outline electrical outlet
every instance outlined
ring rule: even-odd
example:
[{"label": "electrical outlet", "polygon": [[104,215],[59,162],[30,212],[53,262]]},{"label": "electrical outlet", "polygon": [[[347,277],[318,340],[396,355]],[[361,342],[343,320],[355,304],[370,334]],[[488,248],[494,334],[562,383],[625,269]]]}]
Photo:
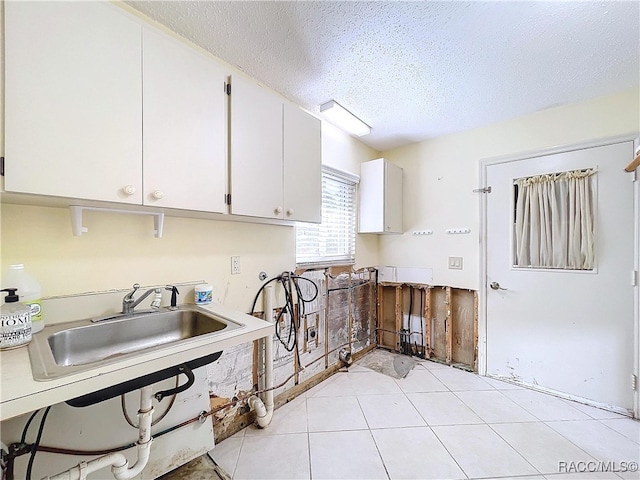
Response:
[{"label": "electrical outlet", "polygon": [[240,260],[240,256],[232,256],[231,259],[231,274],[239,274],[241,273]]},{"label": "electrical outlet", "polygon": [[316,326],[311,326],[307,328],[305,336],[306,343],[306,347],[307,351],[313,350],[312,349],[316,346],[317,346],[318,341],[317,334],[317,330]]},{"label": "electrical outlet", "polygon": [[312,342],[313,340],[313,342],[317,341],[317,330],[315,326],[309,326],[307,330],[307,341]]},{"label": "electrical outlet", "polygon": [[449,269],[455,269],[462,270],[463,268],[463,264],[462,257],[449,257],[448,259],[449,265]]}]

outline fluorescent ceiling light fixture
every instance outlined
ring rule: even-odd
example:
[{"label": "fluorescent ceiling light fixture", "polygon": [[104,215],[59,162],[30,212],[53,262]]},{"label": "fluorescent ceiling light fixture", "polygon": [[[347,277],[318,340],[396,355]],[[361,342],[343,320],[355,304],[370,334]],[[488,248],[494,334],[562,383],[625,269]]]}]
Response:
[{"label": "fluorescent ceiling light fixture", "polygon": [[332,100],[325,103],[320,106],[320,112],[325,118],[333,124],[349,133],[359,137],[369,134],[372,128],[335,101]]}]

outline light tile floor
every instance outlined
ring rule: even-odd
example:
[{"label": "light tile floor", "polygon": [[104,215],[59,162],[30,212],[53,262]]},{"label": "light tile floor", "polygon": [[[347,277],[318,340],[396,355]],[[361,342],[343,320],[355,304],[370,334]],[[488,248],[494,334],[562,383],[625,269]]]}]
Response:
[{"label": "light tile floor", "polygon": [[633,467],[640,461],[640,422],[613,413],[565,400],[428,361],[422,361],[405,378],[397,380],[357,365],[335,375],[276,411],[270,426],[263,430],[251,426],[220,443],[209,455],[235,479],[411,479],[520,478],[528,480],[549,479],[624,479],[640,478],[639,472],[625,471],[625,462]]}]

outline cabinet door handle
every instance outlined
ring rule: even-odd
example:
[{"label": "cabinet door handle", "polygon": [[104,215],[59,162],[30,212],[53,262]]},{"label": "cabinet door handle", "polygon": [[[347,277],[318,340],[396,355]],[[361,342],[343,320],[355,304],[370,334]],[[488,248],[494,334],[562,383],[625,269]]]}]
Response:
[{"label": "cabinet door handle", "polygon": [[158,190],[154,190],[156,191],[153,191],[152,196],[153,198],[158,200],[163,198],[164,195],[162,191]]},{"label": "cabinet door handle", "polygon": [[277,215],[280,215],[282,212],[282,207],[279,206],[274,209],[274,213]]},{"label": "cabinet door handle", "polygon": [[292,216],[294,214],[294,210],[291,208],[286,211],[287,216]]},{"label": "cabinet door handle", "polygon": [[125,185],[122,190],[125,194],[130,196],[131,195],[135,194],[136,190],[135,186],[131,185]]}]

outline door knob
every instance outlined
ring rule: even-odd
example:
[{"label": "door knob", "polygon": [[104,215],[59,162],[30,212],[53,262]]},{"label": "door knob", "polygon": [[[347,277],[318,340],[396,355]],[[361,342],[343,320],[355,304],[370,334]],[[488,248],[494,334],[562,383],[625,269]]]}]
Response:
[{"label": "door knob", "polygon": [[506,288],[502,288],[498,282],[493,282],[490,284],[490,288],[494,290],[507,290]]}]

